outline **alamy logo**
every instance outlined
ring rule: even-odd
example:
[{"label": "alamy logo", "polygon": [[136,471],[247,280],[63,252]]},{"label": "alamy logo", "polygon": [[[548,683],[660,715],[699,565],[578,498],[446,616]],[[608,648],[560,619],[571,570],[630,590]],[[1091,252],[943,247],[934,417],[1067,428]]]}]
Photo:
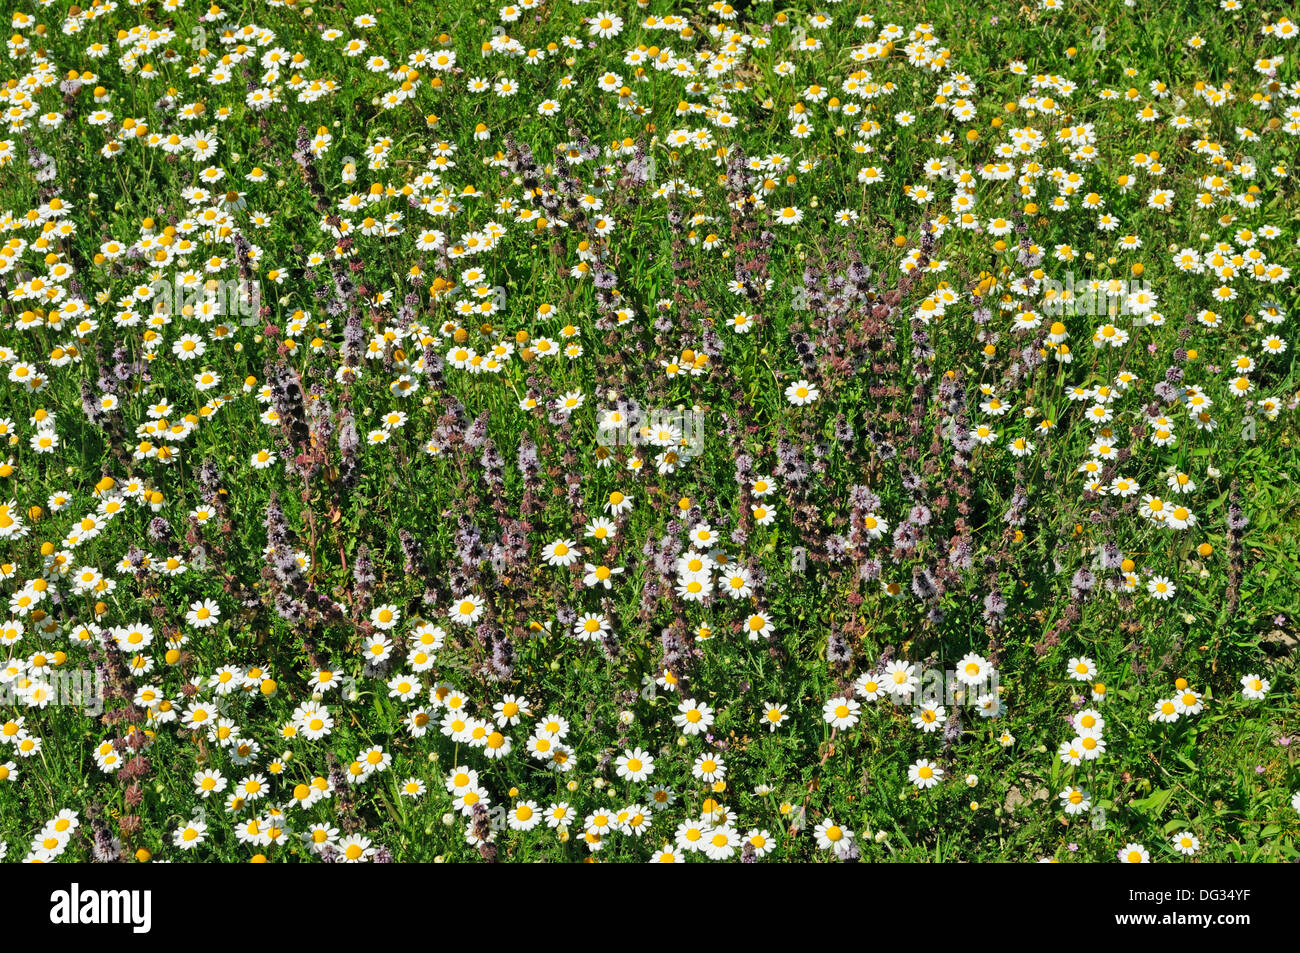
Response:
[{"label": "alamy logo", "polygon": [[657,446],[697,454],[703,450],[706,420],[704,412],[676,409],[653,409],[648,412],[639,408],[632,408],[618,418],[609,417],[599,426],[596,434],[598,444],[605,447],[630,446]]},{"label": "alamy logo", "polygon": [[225,316],[242,316],[242,326],[251,327],[258,323],[262,301],[261,284],[240,279],[221,280],[210,278],[203,282],[187,285],[178,278],[173,281],[159,279],[150,285],[150,300],[155,313],[167,315],[182,315],[195,318],[206,323]]},{"label": "alamy logo", "polygon": [[104,692],[103,680],[97,669],[48,669],[39,676],[23,678],[0,684],[0,707],[21,704],[28,707],[44,708],[50,705],[76,707],[93,716],[97,716],[103,712]]},{"label": "alamy logo", "polygon": [[1041,285],[1043,311],[1050,315],[1086,315],[1093,316],[1144,315],[1152,310],[1158,300],[1150,281],[1122,279],[1077,279],[1072,272],[1067,272],[1063,281],[1045,277]]},{"label": "alamy logo", "polygon": [[69,890],[58,890],[51,893],[50,923],[57,925],[130,925],[134,933],[141,934],[151,932],[151,890],[81,890],[78,883],[73,882]]}]

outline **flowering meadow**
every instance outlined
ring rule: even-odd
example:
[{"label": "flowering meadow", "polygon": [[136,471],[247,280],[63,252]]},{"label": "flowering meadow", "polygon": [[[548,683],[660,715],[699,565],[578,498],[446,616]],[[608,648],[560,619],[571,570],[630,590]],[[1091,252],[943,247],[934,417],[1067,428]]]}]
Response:
[{"label": "flowering meadow", "polygon": [[197,0],[14,0],[0,80],[0,857],[8,861],[398,861],[1290,861],[1300,859],[1300,632],[1295,260],[1300,242],[1300,26],[1289,3],[1040,0],[1036,3],[457,0],[207,3]]}]

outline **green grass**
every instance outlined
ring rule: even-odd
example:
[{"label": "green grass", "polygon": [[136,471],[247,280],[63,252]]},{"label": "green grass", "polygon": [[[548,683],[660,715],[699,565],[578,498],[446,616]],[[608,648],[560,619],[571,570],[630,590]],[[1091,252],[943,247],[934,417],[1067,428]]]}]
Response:
[{"label": "green grass", "polygon": [[[44,48],[57,81],[33,92],[36,115],[0,131],[12,157],[0,178],[7,235],[26,243],[2,280],[0,418],[13,421],[0,492],[28,532],[0,540],[5,600],[42,577],[57,594],[0,658],[55,657],[57,671],[95,667],[79,625],[153,624],[152,672],[129,679],[185,707],[184,687],[225,665],[260,666],[276,687],[233,692],[224,713],[261,751],[242,765],[226,747],[111,698],[104,714],[0,696],[0,724],[20,716],[43,747],[31,758],[0,747],[18,780],[0,783],[0,841],[18,861],[45,821],[70,808],[83,824],[58,858],[89,859],[94,826],[162,860],[311,859],[298,836],[320,821],[363,835],[401,861],[480,859],[443,781],[456,764],[475,769],[492,805],[570,803],[577,816],[567,830],[497,831],[499,860],[646,860],[711,798],[735,813],[735,832],[769,831],[772,860],[828,860],[811,833],[827,817],[856,832],[862,860],[1111,860],[1130,842],[1173,861],[1172,834],[1194,832],[1202,860],[1296,860],[1299,714],[1293,647],[1300,590],[1295,348],[1262,354],[1266,333],[1291,341],[1296,282],[1231,278],[1236,300],[1213,304],[1218,278],[1179,271],[1172,253],[1253,234],[1266,261],[1293,269],[1300,217],[1287,112],[1298,107],[1294,41],[1260,34],[1286,5],[1076,3],[1062,11],[986,12],[947,3],[873,6],[874,26],[853,27],[854,6],[826,4],[833,28],[813,30],[810,4],[746,3],[729,27],[758,38],[706,95],[647,63],[644,83],[624,54],[653,44],[704,67],[724,49],[710,5],[616,4],[623,32],[590,48],[583,20],[601,8],[555,0],[505,26],[525,51],[560,44],[540,62],[479,51],[501,21],[498,4],[232,7],[221,26],[198,20],[204,5],[120,7],[69,37],[54,5],[12,25],[28,48],[3,60],[0,77],[22,90]],[[212,206],[183,199],[210,164],[247,200],[229,221],[256,246],[263,316],[118,327],[116,302],[156,273],[138,258],[96,258],[110,238],[124,245]],[[1019,307],[1043,309],[1041,291],[1017,293],[1017,237],[952,227],[954,182],[924,175],[931,158],[975,174],[976,219],[1022,223],[1047,276],[1149,281],[1164,326],[1114,319],[1131,337],[1122,348],[1090,346],[1102,317],[1064,316],[1073,362],[1013,368],[1036,336],[1011,325]],[[631,156],[609,154],[572,170],[615,226],[600,252],[635,320],[610,332],[591,278],[575,279],[583,228],[541,228],[495,206],[503,198],[532,209],[518,171],[490,162],[511,138],[530,147],[553,188],[561,149],[582,133],[602,148],[626,139],[654,159],[646,186],[618,183]],[[363,667],[372,604],[400,608],[399,639],[424,617],[449,633],[420,689],[451,683],[485,719],[505,694],[527,696],[532,714],[505,731],[515,751],[499,761],[430,730],[413,738],[385,682],[409,670],[400,645],[381,674]],[[832,732],[821,706],[888,654],[943,671],[970,652],[996,656],[1004,713],[989,721],[962,704],[960,733],[922,734],[908,705],[864,701],[859,724]],[[405,398],[390,393],[402,358],[368,359],[354,384],[337,380],[348,306],[356,307],[366,340],[414,319],[404,358],[560,335],[571,323],[584,354],[525,362],[520,341],[499,375],[448,369]],[[1171,471],[1191,475],[1194,527],[1158,528],[1117,498],[1086,494],[1080,467],[1098,434],[1065,388],[1112,383],[1121,371],[1138,378],[1112,405],[1121,474],[1160,494]],[[597,423],[612,391],[652,407],[696,411],[704,425],[703,450],[673,474],[597,464]],[[689,603],[667,591],[643,600],[662,536],[684,540],[699,518],[721,530],[721,551],[765,580],[752,599]],[[317,103],[299,103],[288,68],[273,82],[282,102],[253,111],[239,63],[223,86],[187,74],[203,47],[224,55],[219,31],[253,22],[276,33],[255,55],[277,47],[309,58],[301,77],[339,84]],[[881,329],[861,302],[837,320],[799,303],[805,268],[842,273],[852,256],[871,267],[880,295],[899,286],[901,263],[941,214],[947,223],[931,255],[947,268],[919,276]],[[850,533],[851,487],[870,486],[892,531],[921,499],[934,513],[915,552],[891,555],[888,537],[869,547],[899,598],[825,555],[828,535]],[[514,650],[508,679],[491,678],[492,643],[446,620],[460,589],[457,518],[471,518],[490,549],[514,518],[527,522],[527,558],[508,568],[469,566],[467,589],[486,598],[492,640]],[[261,420],[255,392],[284,360],[325,405],[321,470],[306,481],[284,464],[302,450]],[[351,191],[390,190],[364,214],[402,213],[399,236],[354,235],[353,281],[390,301],[349,301],[332,317],[334,239],[317,226]],[[348,618],[283,618],[264,554],[272,493],[309,564],[304,576]],[[567,537],[598,563],[582,528],[616,489],[634,499],[607,564],[625,568],[608,593],[542,561],[542,546]],[[67,264],[100,325],[83,338],[35,319],[16,287]],[[754,497],[737,481],[737,451],[773,474],[782,440],[818,469],[804,483],[777,478],[774,522],[729,539]],[[978,175],[1016,128],[1041,132],[1044,148],[1013,160],[1083,176],[1062,212],[1049,174],[1033,179],[1034,195]],[[678,625],[692,645],[687,693],[716,710],[709,736],[683,736],[670,718],[682,693],[645,687],[665,670],[662,630]],[[1105,755],[1072,768],[1056,757],[1091,689],[1066,673],[1076,656],[1092,658],[1105,688]],[[102,477],[138,478],[163,496],[158,512],[132,502],[91,541],[64,544]],[[218,153],[198,162],[131,139],[113,159],[100,154],[127,116],[162,134],[215,128]],[[581,829],[589,813],[648,801],[657,783],[674,793],[644,836],[607,835],[593,853]],[[387,771],[304,810],[292,792],[377,744],[392,756]],[[371,54],[398,64],[419,49],[456,52],[458,71],[424,71],[412,98],[391,111],[378,104],[399,82],[364,68]],[[786,155],[762,201],[733,215],[720,147],[751,157]],[[322,740],[281,737],[296,707],[312,700],[313,654],[348,680],[325,700],[336,725]],[[1138,584],[1130,602],[1098,585],[1072,608],[1071,581],[1112,540],[1133,563]],[[129,458],[151,406],[167,399],[169,422],[200,414],[173,463]],[[506,293],[499,312],[463,318],[429,287],[475,266]],[[999,434],[958,469],[939,386],[945,377],[964,386],[963,419]],[[558,774],[524,752],[535,722],[550,712],[568,718],[576,767]],[[401,196],[446,141],[457,148],[441,180],[457,210],[439,218]],[[116,432],[88,421],[80,402],[116,364],[148,356],[148,379],[129,373],[117,388]],[[1213,400],[1213,432],[1151,391],[1173,365]],[[137,779],[98,769],[93,749],[134,730],[151,732]],[[422,229],[445,231],[448,246],[495,221],[506,235],[491,252],[453,259],[415,245]],[[320,211],[293,156],[299,127],[334,137],[314,163],[330,207]],[[174,576],[116,568],[132,546],[193,562],[202,543],[208,566]],[[194,232],[194,256],[155,271],[167,279],[220,253],[219,280],[239,277],[233,246]],[[972,553],[932,602],[912,595],[913,569],[944,567],[958,537]],[[139,23],[176,32],[126,72],[114,35]],[[58,190],[77,232],[34,246],[42,230],[22,221]],[[564,613],[604,612],[618,640],[616,652],[565,635]],[[1204,711],[1164,725],[1150,716],[1180,678],[1203,696]],[[910,65],[903,46],[920,21],[949,53],[946,68]],[[737,263],[759,254],[772,287],[753,302],[728,291]],[[1272,419],[1229,392],[1237,355],[1254,357],[1253,395],[1278,401]],[[276,806],[287,834],[271,845],[239,841],[235,828]],[[95,567],[118,584],[110,594],[83,594],[47,561],[60,552],[67,570]],[[914,341],[914,310],[944,288],[960,298],[925,329],[933,358]],[[477,419],[505,463],[499,486],[483,479],[482,448],[460,442]],[[362,440],[356,482],[347,486],[338,439],[346,406]],[[204,461],[219,468],[224,514],[199,527]],[[586,403],[561,424],[519,402],[573,391]],[[649,781],[619,779],[612,758],[639,746],[656,758]],[[1081,162],[1055,139],[1060,128],[1092,123],[1096,158]],[[1151,401],[1174,422],[1171,446],[1134,433]],[[271,794],[231,811],[223,800],[242,778],[263,773]],[[965,75],[974,116],[960,121],[933,101]],[[694,758],[712,749],[727,763],[722,790],[691,776]],[[895,22],[901,33],[889,55],[859,63],[850,55]],[[60,445],[47,455],[30,446],[38,410],[53,414]],[[524,434],[537,444],[540,474],[534,500],[517,459]],[[977,324],[971,293],[985,276],[998,278],[988,325]],[[920,757],[945,769],[939,786],[918,791],[907,770]],[[185,853],[172,838],[202,808],[207,840]],[[217,601],[221,622],[201,630],[184,619],[195,599]],[[1057,795],[1070,784],[1088,790],[1095,810],[1067,816]],[[665,374],[685,349],[711,354],[699,376]],[[1195,147],[1203,139],[1257,172],[1244,180]],[[840,85],[862,68],[884,95],[856,101]],[[171,350],[181,333],[203,334],[207,353],[184,363]],[[1249,522],[1235,552],[1226,523],[1234,489]],[[801,377],[821,388],[817,402],[795,408],[783,391]],[[1029,499],[1019,539],[1003,520],[1021,482]],[[191,778],[218,769],[231,787],[201,801]],[[392,409],[409,418],[382,446],[364,442]],[[636,94],[636,111],[596,84],[610,69]],[[470,78],[513,79],[516,96],[468,92]],[[649,14],[686,16],[692,34],[643,28]],[[772,638],[750,642],[741,627],[754,611],[772,619]],[[71,69],[96,71],[95,82],[66,97],[57,84]],[[352,572],[365,546],[375,567],[373,593],[358,588]],[[669,145],[676,129],[710,130],[708,149]],[[8,376],[19,360],[49,379],[38,393]],[[1243,699],[1240,679],[1255,672],[1272,682],[1266,699]],[[677,111],[683,100],[730,113],[734,126]],[[1092,192],[1120,225],[1105,233],[1082,203]],[[1007,601],[1004,626],[990,627],[984,599],[995,588]],[[29,163],[27,138],[58,165],[50,182]],[[772,732],[760,720],[765,702],[787,704],[789,720]],[[851,117],[804,91],[812,83],[861,110]],[[1231,89],[1234,99],[1215,107],[1196,95],[1197,83]],[[299,308],[312,316],[290,353],[283,332]],[[1000,418],[980,411],[982,384],[1012,407]],[[1169,602],[1147,596],[1148,574],[1175,581]],[[1227,182],[1210,209],[1196,205],[1212,174]],[[795,139],[790,110],[802,102],[814,131]],[[367,168],[367,147],[391,138],[384,168]],[[1073,82],[1070,95],[1033,86],[1039,73]],[[726,326],[741,308],[759,317],[748,335]],[[422,565],[408,569],[401,531],[420,543]],[[827,662],[831,637],[847,641],[850,664]],[[796,333],[817,346],[811,371],[796,354]],[[1271,91],[1254,66],[1282,55]],[[1152,189],[1173,191],[1169,212],[1147,207]],[[1257,314],[1272,301],[1288,315],[1274,327]],[[201,101],[207,119],[182,120],[176,108]],[[796,227],[771,222],[788,205],[804,213]],[[220,374],[220,388],[196,391],[199,370]],[[266,447],[280,462],[260,471],[248,459]],[[1051,95],[1059,109],[1034,111],[1023,97]],[[1162,175],[1134,165],[1135,153],[1158,156]],[[858,122],[881,124],[859,155]],[[428,785],[419,799],[400,796],[408,777]],[[822,40],[816,52],[789,49],[801,34]],[[357,35],[370,45],[359,59],[341,51]],[[1009,450],[1018,436],[1038,446],[1019,460]],[[189,637],[175,658],[165,655],[171,632]],[[856,173],[875,164],[884,179],[864,186]],[[1195,322],[1203,308],[1221,313],[1218,329]],[[678,178],[699,195],[657,193]],[[36,121],[50,110],[67,116],[57,130]],[[546,97],[562,103],[561,116],[537,114]],[[858,214],[852,229],[832,222],[841,208]],[[923,479],[908,491],[900,460]],[[899,453],[880,453],[872,429]]]}]

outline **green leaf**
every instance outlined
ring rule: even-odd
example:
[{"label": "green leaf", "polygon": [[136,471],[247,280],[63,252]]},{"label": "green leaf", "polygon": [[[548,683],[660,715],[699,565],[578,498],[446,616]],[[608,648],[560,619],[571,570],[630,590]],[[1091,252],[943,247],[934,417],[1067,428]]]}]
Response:
[{"label": "green leaf", "polygon": [[1143,813],[1153,816],[1158,816],[1164,809],[1172,797],[1174,788],[1156,789],[1149,797],[1130,802],[1130,807]]}]

